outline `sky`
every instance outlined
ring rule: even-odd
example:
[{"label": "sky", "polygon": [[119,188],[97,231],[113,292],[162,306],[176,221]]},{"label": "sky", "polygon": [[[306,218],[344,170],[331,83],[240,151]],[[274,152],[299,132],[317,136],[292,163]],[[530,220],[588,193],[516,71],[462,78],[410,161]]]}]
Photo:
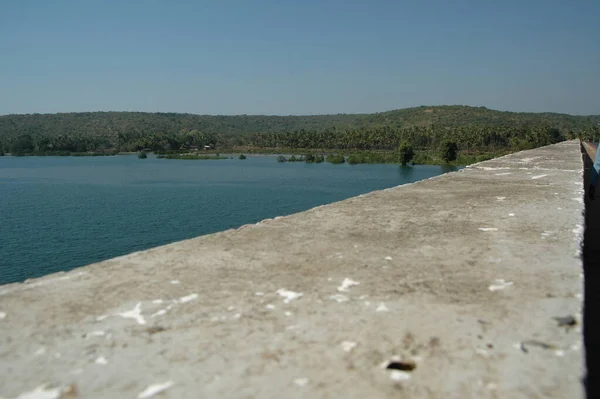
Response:
[{"label": "sky", "polygon": [[249,114],[292,115],[378,112],[421,105],[470,105],[510,111],[600,114],[600,1],[596,0],[405,0],[236,0],[194,1],[172,0],[0,0],[0,114],[110,111],[181,112],[199,114]]}]

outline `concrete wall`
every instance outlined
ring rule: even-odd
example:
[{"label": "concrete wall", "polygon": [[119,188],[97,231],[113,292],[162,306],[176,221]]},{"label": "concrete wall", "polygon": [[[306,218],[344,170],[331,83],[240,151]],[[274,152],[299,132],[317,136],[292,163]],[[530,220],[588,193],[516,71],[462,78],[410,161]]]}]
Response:
[{"label": "concrete wall", "polygon": [[583,397],[584,362],[580,316],[583,288],[580,248],[584,228],[581,148],[573,141],[502,157],[433,179],[368,194],[304,212],[125,256],[69,272],[0,288],[0,395],[11,398],[27,392],[45,393],[50,397],[164,397],[179,398],[224,397],[233,398],[274,397],[371,398],[396,396],[410,398],[573,398]]}]

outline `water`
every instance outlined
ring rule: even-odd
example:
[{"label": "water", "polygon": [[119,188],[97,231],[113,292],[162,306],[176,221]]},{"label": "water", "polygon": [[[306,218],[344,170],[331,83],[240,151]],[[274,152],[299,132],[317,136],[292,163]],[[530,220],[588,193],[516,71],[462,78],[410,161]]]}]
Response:
[{"label": "water", "polygon": [[436,166],[400,167],[396,165],[342,165],[291,163],[279,164],[270,156],[249,156],[247,160],[192,161],[157,159],[150,155],[148,159],[140,160],[135,156],[99,157],[0,157],[0,285],[77,267],[159,245],[257,222],[266,218],[294,213],[368,192],[428,178],[451,170]]}]

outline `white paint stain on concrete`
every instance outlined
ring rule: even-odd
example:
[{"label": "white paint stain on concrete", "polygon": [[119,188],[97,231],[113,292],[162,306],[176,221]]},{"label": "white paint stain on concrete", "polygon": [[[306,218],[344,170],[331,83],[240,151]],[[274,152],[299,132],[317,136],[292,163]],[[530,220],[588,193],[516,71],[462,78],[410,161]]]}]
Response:
[{"label": "white paint stain on concrete", "polygon": [[283,313],[286,314],[284,315],[288,317],[292,316],[292,312],[288,311],[287,311]]},{"label": "white paint stain on concrete", "polygon": [[544,237],[547,237],[551,235],[553,233],[549,231],[545,231],[540,234]]},{"label": "white paint stain on concrete", "polygon": [[41,356],[45,354],[46,354],[46,349],[45,347],[41,347],[33,353],[35,354],[33,355],[37,356]]},{"label": "white paint stain on concrete", "polygon": [[285,298],[283,302],[287,304],[288,303],[303,296],[305,294],[298,292],[296,292],[282,288],[282,289],[277,290],[276,293]]},{"label": "white paint stain on concrete", "polygon": [[137,323],[141,325],[145,325],[146,323],[145,319],[144,318],[141,313],[141,309],[142,303],[138,302],[134,308],[132,310],[120,313],[118,313],[115,315],[125,318],[130,318],[135,319]]},{"label": "white paint stain on concrete", "polygon": [[256,291],[255,296],[264,296],[264,292],[257,292]]},{"label": "white paint stain on concrete", "polygon": [[484,349],[478,348],[477,350],[476,348],[476,353],[481,356],[485,358],[489,357],[489,355],[488,351]]},{"label": "white paint stain on concrete", "polygon": [[513,217],[516,215],[513,213],[509,213],[508,215],[509,217]]},{"label": "white paint stain on concrete", "polygon": [[401,382],[410,380],[411,376],[411,374],[407,372],[399,370],[393,370],[390,374],[391,381],[392,380],[396,382]]},{"label": "white paint stain on concrete", "polygon": [[334,300],[339,303],[348,301],[349,299],[347,296],[339,294],[337,294],[329,296],[329,299]]},{"label": "white paint stain on concrete", "polygon": [[391,256],[387,256],[383,259],[390,261],[393,259]]},{"label": "white paint stain on concrete", "polygon": [[386,303],[381,302],[376,309],[376,312],[385,312],[389,311],[389,310],[385,304]]},{"label": "white paint stain on concrete", "polygon": [[504,196],[498,196],[496,197],[497,201],[503,201],[507,198]]},{"label": "white paint stain on concrete", "polygon": [[485,232],[493,232],[498,231],[498,228],[488,227],[480,227],[479,230]]},{"label": "white paint stain on concrete", "polygon": [[266,309],[273,310],[275,309],[275,306],[273,304],[269,304],[265,306]]},{"label": "white paint stain on concrete", "polygon": [[151,315],[151,318],[153,318],[165,315],[167,313],[167,309],[161,309]]},{"label": "white paint stain on concrete", "polygon": [[181,284],[180,283],[180,281],[178,280],[172,280],[171,279],[170,284],[175,285]]},{"label": "white paint stain on concrete", "polygon": [[58,388],[48,388],[47,383],[38,387],[32,391],[20,394],[16,399],[59,399],[62,394],[62,389]]},{"label": "white paint stain on concrete", "polygon": [[94,361],[95,364],[102,365],[107,365],[108,363],[107,359],[105,357],[101,356]]},{"label": "white paint stain on concrete", "polygon": [[534,180],[542,178],[548,176],[547,174],[543,174],[545,175],[540,175],[532,176],[531,179]]},{"label": "white paint stain on concrete", "polygon": [[307,385],[309,381],[307,378],[298,378],[294,379],[294,384],[300,387],[303,387]]},{"label": "white paint stain on concrete", "polygon": [[0,311],[0,320],[2,320],[6,318],[7,314],[8,313],[4,312]]},{"label": "white paint stain on concrete", "polygon": [[97,321],[102,321],[106,319],[111,316],[117,316],[125,318],[131,318],[136,320],[138,324],[143,325],[147,323],[141,313],[141,309],[142,303],[138,302],[135,307],[131,310],[123,312],[107,315],[103,315],[96,318]]},{"label": "white paint stain on concrete", "polygon": [[161,299],[155,299],[157,300],[153,300],[152,303],[155,304],[162,304],[164,301]]},{"label": "white paint stain on concrete", "polygon": [[342,282],[342,284],[336,289],[340,292],[346,292],[348,291],[350,287],[355,286],[360,284],[360,283],[348,278],[345,278]]},{"label": "white paint stain on concrete", "polygon": [[503,280],[505,279],[497,279],[487,288],[492,292],[505,289],[511,286],[515,283],[508,281]]},{"label": "white paint stain on concrete", "polygon": [[181,304],[189,302],[194,300],[198,298],[199,296],[198,294],[194,293],[180,298],[176,301]]},{"label": "white paint stain on concrete", "polygon": [[499,176],[510,175],[513,173],[509,172],[505,172],[503,173],[497,173],[496,176]]},{"label": "white paint stain on concrete", "polygon": [[346,352],[351,352],[357,345],[357,343],[353,341],[343,341],[341,344],[342,349]]},{"label": "white paint stain on concrete", "polygon": [[583,237],[584,232],[584,228],[583,225],[579,224],[577,224],[575,228],[572,231],[575,236],[575,238],[577,241],[581,241]]},{"label": "white paint stain on concrete", "polygon": [[571,199],[580,203],[583,204],[583,199],[582,197],[578,197],[576,198],[571,198]]},{"label": "white paint stain on concrete", "polygon": [[149,386],[143,391],[138,395],[138,399],[144,399],[152,397],[168,389],[174,385],[174,381],[168,381],[166,382],[157,384],[153,384]]},{"label": "white paint stain on concrete", "polygon": [[88,334],[87,334],[86,338],[92,337],[96,337],[105,336],[105,331],[100,330],[97,330],[93,331]]}]

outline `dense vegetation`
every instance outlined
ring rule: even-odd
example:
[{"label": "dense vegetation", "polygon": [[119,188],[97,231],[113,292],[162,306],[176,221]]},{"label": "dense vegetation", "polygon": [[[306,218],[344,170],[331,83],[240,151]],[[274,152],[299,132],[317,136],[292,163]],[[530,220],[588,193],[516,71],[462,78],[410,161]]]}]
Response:
[{"label": "dense vegetation", "polygon": [[[406,163],[410,161],[428,163],[467,157],[476,158],[483,155],[532,148],[573,138],[596,139],[600,136],[600,116],[577,116],[549,113],[517,113],[496,111],[481,107],[442,106],[438,107],[421,107],[364,115],[278,116],[210,116],[168,113],[101,112],[89,113],[15,115],[0,116],[0,153],[9,152],[16,155],[37,154],[67,155],[71,154],[110,155],[120,152],[152,151],[180,158],[175,154],[192,152],[205,147],[223,152],[238,149],[247,153],[260,151],[281,153],[291,149],[299,150],[299,154],[314,153],[344,153],[352,156],[351,163],[372,161],[378,157],[395,157],[393,162]],[[381,151],[389,155],[374,155]]]},{"label": "dense vegetation", "polygon": [[308,153],[310,154],[306,154],[305,159],[306,163],[320,163],[324,162],[324,156],[319,154],[315,155],[316,154],[312,154]]},{"label": "dense vegetation", "polygon": [[398,149],[399,156],[399,160],[402,165],[406,165],[410,162],[411,162],[414,157],[414,150],[411,144],[405,141],[402,141],[399,146]]},{"label": "dense vegetation", "polygon": [[343,154],[331,154],[326,157],[326,162],[334,164],[340,164],[345,162],[345,158]]}]

